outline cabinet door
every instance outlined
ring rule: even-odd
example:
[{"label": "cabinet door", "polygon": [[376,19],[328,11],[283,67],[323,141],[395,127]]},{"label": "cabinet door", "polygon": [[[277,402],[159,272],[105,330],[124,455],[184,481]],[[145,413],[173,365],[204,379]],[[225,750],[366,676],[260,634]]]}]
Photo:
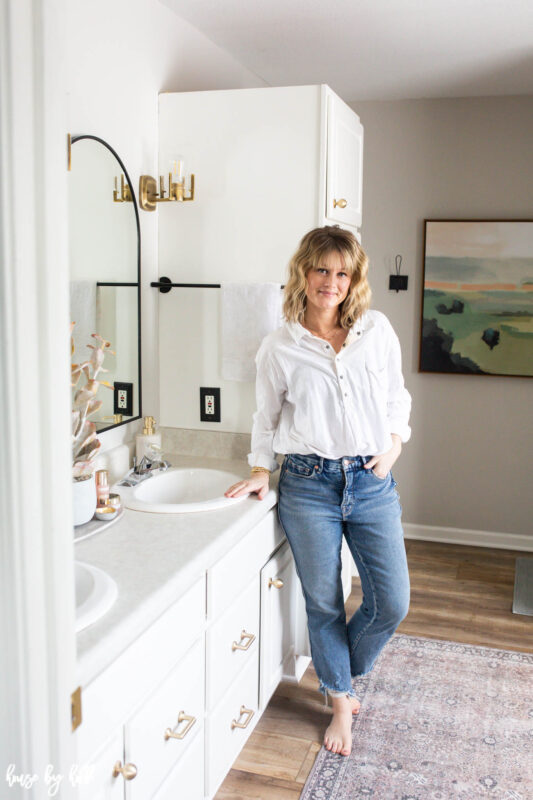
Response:
[{"label": "cabinet door", "polygon": [[259,661],[257,651],[239,674],[215,708],[206,719],[206,795],[212,798],[258,721],[258,693]]},{"label": "cabinet door", "polygon": [[136,778],[127,784],[126,800],[146,800],[153,795],[178,760],[185,756],[189,745],[196,737],[203,738],[205,654],[203,636],[191,648],[170,673],[126,724],[125,729],[125,757],[136,764],[138,771]]},{"label": "cabinet door", "polygon": [[283,666],[285,661],[294,654],[294,634],[293,601],[296,575],[290,545],[286,542],[261,570],[261,635],[260,658],[260,707],[264,709],[280,681],[284,671]]},{"label": "cabinet door", "polygon": [[356,113],[335,95],[328,95],[327,125],[327,166],[326,189],[326,216],[328,221],[346,226],[360,227],[362,220],[362,181],[363,159],[363,128]]},{"label": "cabinet door", "polygon": [[204,800],[204,736],[197,736],[186,753],[154,796],[154,800]]},{"label": "cabinet door", "polygon": [[122,775],[113,776],[114,765],[119,761],[122,768],[124,751],[123,736],[123,730],[121,726],[116,733],[96,755],[87,764],[83,764],[80,769],[69,775],[69,782],[78,786],[78,800],[123,800],[125,791],[125,781]]}]

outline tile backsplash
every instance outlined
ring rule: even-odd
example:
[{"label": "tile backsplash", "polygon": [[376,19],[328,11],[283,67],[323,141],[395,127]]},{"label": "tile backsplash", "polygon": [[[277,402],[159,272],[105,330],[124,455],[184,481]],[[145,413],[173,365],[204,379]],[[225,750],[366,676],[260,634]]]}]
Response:
[{"label": "tile backsplash", "polygon": [[214,458],[241,459],[246,462],[251,446],[251,437],[249,433],[236,433],[220,431],[199,430],[169,427],[159,427],[162,437],[162,453],[178,453],[182,455],[200,456]]}]

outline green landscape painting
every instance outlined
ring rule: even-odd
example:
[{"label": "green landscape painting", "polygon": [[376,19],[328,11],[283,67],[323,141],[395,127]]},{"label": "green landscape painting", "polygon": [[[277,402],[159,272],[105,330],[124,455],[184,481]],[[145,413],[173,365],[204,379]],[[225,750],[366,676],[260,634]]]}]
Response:
[{"label": "green landscape painting", "polygon": [[425,250],[420,360],[420,372],[485,374],[507,376],[533,376],[533,221],[461,221],[425,220]]}]

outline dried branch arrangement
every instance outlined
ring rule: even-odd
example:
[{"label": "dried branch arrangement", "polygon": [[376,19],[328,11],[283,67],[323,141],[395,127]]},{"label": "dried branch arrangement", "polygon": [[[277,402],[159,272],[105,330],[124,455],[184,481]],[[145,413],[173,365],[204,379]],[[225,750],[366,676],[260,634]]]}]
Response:
[{"label": "dried branch arrangement", "polygon": [[[71,363],[71,385],[75,388],[82,374],[86,377],[86,384],[78,389],[74,395],[72,417],[73,480],[84,480],[92,476],[94,470],[93,461],[101,443],[97,437],[95,424],[87,419],[92,414],[99,410],[103,402],[95,398],[101,384],[113,390],[112,384],[102,380],[97,380],[99,373],[104,373],[110,371],[103,368],[103,364],[106,352],[116,354],[110,348],[110,343],[97,334],[92,333],[92,337],[96,340],[96,344],[87,345],[92,351],[88,360],[78,364]],[[74,355],[74,343],[71,335],[71,355]],[[76,322],[71,322],[71,334]]]}]

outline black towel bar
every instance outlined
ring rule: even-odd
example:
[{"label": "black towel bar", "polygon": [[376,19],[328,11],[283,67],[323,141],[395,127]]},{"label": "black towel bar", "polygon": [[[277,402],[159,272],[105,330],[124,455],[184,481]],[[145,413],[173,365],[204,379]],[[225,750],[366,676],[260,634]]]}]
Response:
[{"label": "black towel bar", "polygon": [[[175,283],[166,277],[162,277],[157,281],[151,282],[150,287],[159,288],[161,293],[166,293],[170,292],[172,288],[176,287],[197,288],[221,288],[221,284],[197,283]],[[285,285],[281,285],[282,290]]]}]

